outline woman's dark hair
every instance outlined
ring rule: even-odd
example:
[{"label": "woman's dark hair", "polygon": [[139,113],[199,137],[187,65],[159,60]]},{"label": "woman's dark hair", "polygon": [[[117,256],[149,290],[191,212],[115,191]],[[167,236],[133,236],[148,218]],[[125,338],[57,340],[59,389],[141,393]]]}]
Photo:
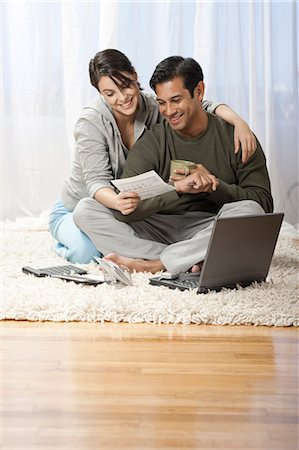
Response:
[{"label": "woman's dark hair", "polygon": [[[133,75],[137,74],[129,59],[121,52],[115,49],[107,49],[97,53],[94,58],[91,59],[89,65],[89,73],[91,84],[99,91],[98,84],[102,76],[109,76],[120,89],[122,89],[130,86],[132,80],[124,75],[123,72],[125,72]],[[138,84],[139,88],[140,88],[139,82]]]},{"label": "woman's dark hair", "polygon": [[199,64],[192,58],[184,58],[180,56],[173,56],[167,58],[162,61],[157,65],[151,78],[149,83],[151,88],[156,92],[156,85],[162,83],[169,81],[177,77],[182,78],[185,88],[189,90],[192,99],[194,95],[194,90],[198,83],[203,80],[203,73],[201,68]]}]

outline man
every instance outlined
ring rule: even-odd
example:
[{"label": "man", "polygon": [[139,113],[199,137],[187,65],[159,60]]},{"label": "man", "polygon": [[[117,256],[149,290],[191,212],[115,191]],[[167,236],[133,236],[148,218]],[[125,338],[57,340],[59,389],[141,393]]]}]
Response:
[{"label": "man", "polygon": [[[166,269],[171,272],[198,270],[197,263],[204,259],[214,220],[217,216],[225,217],[256,214],[273,211],[273,202],[270,189],[270,183],[264,155],[259,143],[257,143],[257,150],[247,164],[242,163],[241,155],[234,152],[233,128],[222,120],[203,111],[201,104],[204,94],[203,73],[198,63],[194,59],[175,56],[165,59],[157,66],[149,83],[156,93],[160,112],[166,118],[163,122],[154,126],[152,130],[146,132],[129,153],[122,177],[130,177],[153,169],[167,182],[169,178],[170,162],[173,158],[194,161],[198,166],[189,175],[183,178],[175,177],[171,180],[176,190],[172,192],[138,202],[137,193],[127,200],[129,214],[125,215],[114,211],[117,222],[103,210],[103,221],[95,223],[75,219],[76,224],[88,235],[96,246],[99,238],[101,242],[101,250],[107,258],[119,264],[125,264],[130,270],[155,272]],[[85,199],[84,204],[84,214],[94,207],[91,199]]]}]

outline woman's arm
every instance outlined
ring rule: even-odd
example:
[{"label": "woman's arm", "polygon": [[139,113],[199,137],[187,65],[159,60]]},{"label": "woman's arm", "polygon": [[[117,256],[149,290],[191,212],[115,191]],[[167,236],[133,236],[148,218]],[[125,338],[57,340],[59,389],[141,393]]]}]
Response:
[{"label": "woman's arm", "polygon": [[132,213],[136,208],[140,199],[136,193],[116,193],[110,182],[114,177],[109,151],[109,147],[103,131],[91,121],[84,118],[80,118],[75,127],[75,138],[77,146],[78,154],[84,180],[89,194],[99,202],[108,208],[119,211],[124,215]]},{"label": "woman's arm", "polygon": [[137,193],[131,192],[121,192],[117,194],[111,186],[111,188],[103,188],[99,190],[94,194],[94,198],[100,203],[108,208],[113,209],[122,213],[122,215],[127,215],[132,213],[137,207],[139,202],[139,198]]},{"label": "woman's arm", "polygon": [[249,159],[255,152],[257,147],[256,139],[254,135],[250,129],[246,121],[241,118],[236,112],[227,105],[221,104],[215,108],[215,114],[222,118],[227,122],[234,126],[235,129],[234,134],[235,154],[240,150],[240,143],[242,150],[242,162],[246,163]]},{"label": "woman's arm", "polygon": [[86,189],[91,197],[94,197],[94,195],[100,188],[111,187],[110,180],[114,178],[114,175],[109,153],[109,148],[106,137],[100,127],[94,123],[96,120],[91,120],[85,117],[82,117],[76,122],[74,134],[76,145],[76,154],[77,164],[80,168],[81,173],[76,175],[82,179],[83,177],[86,187]]},{"label": "woman's arm", "polygon": [[117,200],[117,193],[115,192],[113,187],[106,187],[98,190],[94,195],[94,197],[98,202],[111,209],[118,209],[116,208]]}]

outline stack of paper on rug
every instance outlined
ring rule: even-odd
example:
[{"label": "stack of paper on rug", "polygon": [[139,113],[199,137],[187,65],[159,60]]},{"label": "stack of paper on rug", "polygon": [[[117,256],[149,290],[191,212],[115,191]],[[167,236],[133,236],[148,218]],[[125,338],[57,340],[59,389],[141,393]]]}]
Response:
[{"label": "stack of paper on rug", "polygon": [[[299,321],[298,312],[298,257],[299,249],[291,238],[280,236],[276,248],[266,283],[252,285],[244,289],[226,290],[198,295],[195,290],[187,291],[171,290],[165,287],[151,286],[148,281],[150,274],[141,273],[132,275],[133,286],[112,286],[105,283],[97,286],[85,286],[48,277],[40,278],[23,274],[22,266],[43,267],[68,263],[56,255],[53,250],[53,240],[47,231],[15,231],[2,231],[2,279],[3,283],[0,313],[0,319],[7,319],[37,321],[79,321],[102,322],[106,321],[139,323],[143,322],[154,323],[243,325],[298,326]],[[96,264],[80,266],[95,274],[99,270]]]}]

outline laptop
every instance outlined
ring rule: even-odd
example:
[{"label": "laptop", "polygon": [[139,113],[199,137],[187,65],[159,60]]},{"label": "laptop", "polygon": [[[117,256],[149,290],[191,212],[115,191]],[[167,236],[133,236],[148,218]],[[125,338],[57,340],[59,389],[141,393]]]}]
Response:
[{"label": "laptop", "polygon": [[284,215],[283,213],[269,213],[269,214],[215,219],[206,255],[201,272],[194,274],[190,272],[172,275],[168,274],[150,278],[150,285],[166,286],[173,289],[177,288],[181,290],[197,288],[197,293],[206,293],[212,290],[219,291],[223,288],[235,289],[238,285],[245,288],[254,282],[260,283],[266,280],[281,226]]}]

